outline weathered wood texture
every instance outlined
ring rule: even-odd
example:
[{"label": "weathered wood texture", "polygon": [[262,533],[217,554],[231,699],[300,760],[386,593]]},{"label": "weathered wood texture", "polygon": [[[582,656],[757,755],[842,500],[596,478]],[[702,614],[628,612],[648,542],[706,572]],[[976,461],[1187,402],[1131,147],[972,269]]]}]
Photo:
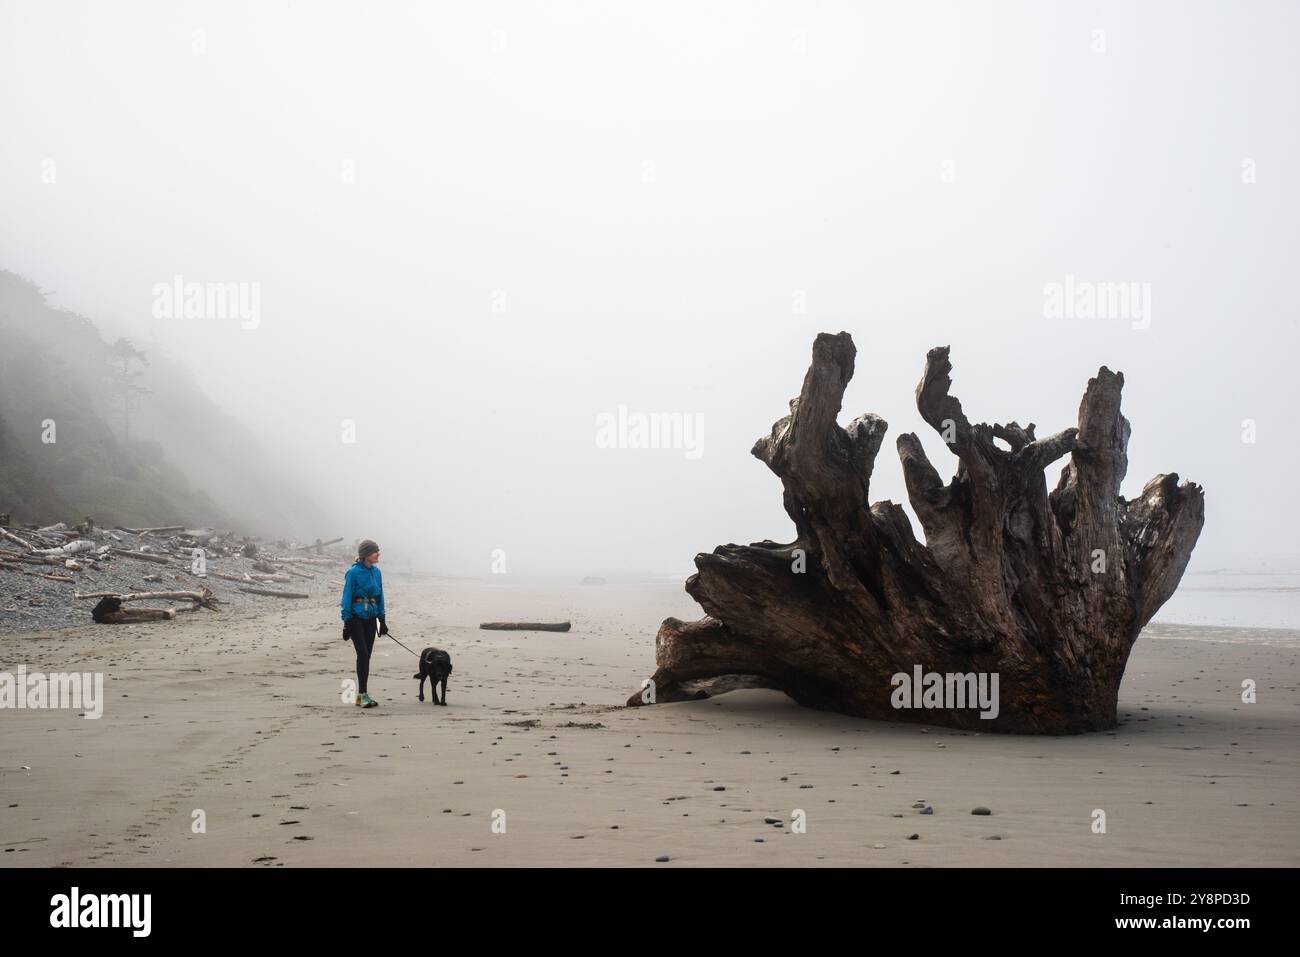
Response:
[{"label": "weathered wood texture", "polygon": [[[951,390],[948,347],[931,349],[916,395],[917,410],[960,460],[954,479],[945,486],[913,433],[896,440],[910,502],[926,533],[921,544],[901,507],[887,500],[868,506],[869,479],[888,424],[868,412],[842,428],[836,421],[857,354],[851,338],[845,333],[818,335],[800,395],[752,452],[783,481],[785,509],[798,529],[795,542],[721,546],[694,559],[698,570],[685,584],[708,617],[689,623],[669,617],[657,632],[654,701],[686,700],[741,687],[777,687],[803,705],[859,716],[1016,733],[1077,733],[1115,726],[1118,690],[1129,652],[1140,631],[1178,584],[1205,519],[1202,489],[1172,474],[1155,476],[1131,502],[1118,494],[1127,466],[1128,423],[1119,410],[1123,376],[1104,367],[1087,385],[1075,427],[1039,440],[1030,426],[971,424]],[[999,714],[989,721],[975,708],[897,709],[892,677],[920,666],[928,672],[999,675]],[[1069,455],[1058,483],[1049,493],[1043,469]],[[649,695],[638,691],[627,704],[644,704]]]},{"label": "weathered wood texture", "polygon": [[559,632],[568,632],[571,627],[571,622],[566,621],[562,622],[486,622],[480,623],[479,628],[485,630],[525,630]]}]

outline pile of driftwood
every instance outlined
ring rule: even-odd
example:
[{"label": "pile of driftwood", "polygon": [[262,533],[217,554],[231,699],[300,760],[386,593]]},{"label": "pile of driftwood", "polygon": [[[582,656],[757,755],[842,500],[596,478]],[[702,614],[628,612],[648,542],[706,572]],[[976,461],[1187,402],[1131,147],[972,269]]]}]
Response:
[{"label": "pile of driftwood", "polygon": [[[217,611],[217,599],[210,589],[204,587],[196,591],[165,591],[119,594],[100,592],[74,595],[78,599],[100,598],[92,613],[93,620],[98,623],[130,623],[159,620],[173,620],[180,611],[194,611],[201,607]],[[138,600],[186,600],[190,602],[189,608],[176,607],[162,609],[150,608],[122,609],[122,602]]]},{"label": "pile of driftwood", "polygon": [[[74,600],[100,598],[92,612],[94,622],[117,623],[174,619],[180,611],[218,610],[219,598],[205,582],[214,578],[235,583],[241,593],[285,599],[306,599],[308,592],[267,587],[301,580],[314,581],[320,565],[336,569],[344,557],[326,551],[342,538],[303,544],[285,541],[268,542],[207,527],[192,528],[180,525],[137,528],[122,526],[100,529],[90,517],[75,525],[22,526],[14,524],[8,514],[0,513],[0,570],[74,585],[81,573],[105,570],[124,562],[138,565],[142,582],[191,581],[197,588],[147,590],[133,583],[127,591],[72,592]],[[252,570],[233,575],[207,566],[224,558],[253,559]],[[164,608],[123,608],[123,603],[153,600],[172,604]]]},{"label": "pile of driftwood", "polygon": [[[0,514],[0,570],[30,575],[56,581],[70,582],[74,580],[71,574],[95,563],[99,550],[94,540],[81,537],[79,529],[86,528],[89,535],[93,530],[93,522],[70,530],[64,523],[38,528],[11,527],[9,514]],[[28,566],[43,566],[34,570]]]}]

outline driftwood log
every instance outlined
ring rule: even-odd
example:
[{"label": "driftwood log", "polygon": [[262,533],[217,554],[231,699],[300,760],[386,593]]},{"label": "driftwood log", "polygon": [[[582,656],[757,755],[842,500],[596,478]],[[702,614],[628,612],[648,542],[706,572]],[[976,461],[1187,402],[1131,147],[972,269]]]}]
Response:
[{"label": "driftwood log", "polygon": [[16,543],[26,549],[30,550],[35,547],[26,540],[15,535],[3,528],[0,528],[0,538]]},{"label": "driftwood log", "polygon": [[74,596],[78,599],[113,597],[121,601],[147,600],[151,599],[164,600],[187,600],[201,604],[212,603],[217,600],[211,590],[204,588],[198,590],[188,590],[120,593],[112,592],[78,593]]},{"label": "driftwood log", "polygon": [[325,541],[321,541],[318,537],[313,544],[295,546],[292,550],[301,551],[314,549],[318,551],[324,547],[339,543],[341,543],[344,539],[340,537]]},{"label": "driftwood log", "polygon": [[[700,621],[664,620],[656,639],[656,672],[628,705],[691,699],[741,687],[777,687],[802,705],[866,717],[1016,733],[1080,733],[1116,725],[1118,689],[1132,645],[1153,614],[1174,593],[1205,519],[1202,489],[1171,474],[1155,476],[1131,502],[1119,496],[1130,429],[1119,408],[1123,376],[1104,367],[1087,384],[1076,427],[1038,440],[1034,426],[971,424],[951,389],[948,347],[931,349],[916,395],[917,410],[960,460],[954,479],[945,486],[913,433],[896,440],[909,498],[925,532],[925,543],[918,542],[903,508],[887,500],[868,506],[869,480],[888,424],[869,413],[842,427],[836,421],[857,354],[849,334],[819,334],[802,388],[790,411],[751,451],[783,481],[785,508],[797,529],[795,542],[723,546],[699,556],[685,589],[707,613]],[[937,694],[933,704],[899,693],[908,675],[998,676],[996,716]],[[1066,454],[1070,457],[1050,494],[1043,469]]]},{"label": "driftwood log", "polygon": [[102,598],[92,611],[92,618],[97,623],[119,624],[124,623],[136,623],[161,620],[174,620],[178,614],[175,609],[165,609],[137,608],[123,609],[119,598],[108,596]]},{"label": "driftwood log", "polygon": [[111,553],[119,556],[161,564],[171,564],[172,558],[166,555],[116,548],[111,548]]},{"label": "driftwood log", "polygon": [[245,586],[238,589],[243,593],[275,597],[295,599],[307,599],[311,595],[304,593],[298,593],[255,587]]},{"label": "driftwood log", "polygon": [[133,528],[117,525],[117,530],[123,531],[141,536],[148,536],[156,534],[176,534],[184,531],[184,526],[180,525],[165,526],[148,528]]},{"label": "driftwood log", "polygon": [[[111,592],[73,593],[76,599],[100,598],[92,613],[92,619],[98,623],[129,623],[146,621],[175,619],[178,610],[192,611],[201,607],[217,611],[218,600],[211,590],[205,587],[194,591],[171,591],[116,593]],[[122,603],[141,600],[182,600],[190,602],[189,607],[178,609],[122,609]]]},{"label": "driftwood log", "polygon": [[38,556],[47,556],[62,557],[96,551],[97,547],[94,542],[86,539],[79,539],[60,546],[47,549],[41,549],[33,550],[32,554]]},{"label": "driftwood log", "polygon": [[55,565],[62,564],[62,559],[55,556],[29,555],[14,553],[6,551],[0,551],[0,559],[12,562],[20,562],[30,564]]},{"label": "driftwood log", "polygon": [[240,576],[208,571],[207,576],[250,585],[258,583],[283,583],[293,581],[289,574],[260,575],[245,574]]},{"label": "driftwood log", "polygon": [[345,560],[341,559],[320,558],[293,556],[275,558],[275,562],[282,563],[309,564],[314,565],[336,567],[347,564]]},{"label": "driftwood log", "polygon": [[565,621],[560,622],[483,622],[478,627],[483,630],[527,630],[557,632],[569,632],[572,623]]},{"label": "driftwood log", "polygon": [[20,565],[7,562],[0,560],[0,570],[12,572],[34,577],[39,577],[47,579],[66,583],[73,582],[74,578],[51,573],[45,573],[29,571],[25,569]]}]

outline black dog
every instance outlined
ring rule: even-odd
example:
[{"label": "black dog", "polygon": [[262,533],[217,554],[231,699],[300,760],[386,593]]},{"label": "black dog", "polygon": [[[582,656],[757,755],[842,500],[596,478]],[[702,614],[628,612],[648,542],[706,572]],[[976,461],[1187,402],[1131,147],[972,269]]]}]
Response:
[{"label": "black dog", "polygon": [[97,623],[109,623],[113,621],[113,617],[121,612],[121,599],[111,596],[106,596],[101,599],[92,610],[92,620]]},{"label": "black dog", "polygon": [[[451,660],[448,653],[433,647],[427,647],[420,653],[420,671],[412,677],[420,681],[418,700],[424,702],[424,680],[430,679],[434,703],[446,706],[447,680],[452,670]],[[438,701],[438,686],[440,682],[442,689],[442,700]]]}]

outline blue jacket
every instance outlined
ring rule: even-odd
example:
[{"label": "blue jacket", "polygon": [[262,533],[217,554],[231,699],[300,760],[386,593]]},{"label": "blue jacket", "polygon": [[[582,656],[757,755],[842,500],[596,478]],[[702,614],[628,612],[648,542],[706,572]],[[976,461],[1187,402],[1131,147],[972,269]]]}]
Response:
[{"label": "blue jacket", "polygon": [[385,615],[381,574],[378,565],[367,566],[359,560],[350,567],[345,576],[341,604],[341,616],[345,623],[353,616],[364,619],[374,619]]}]

